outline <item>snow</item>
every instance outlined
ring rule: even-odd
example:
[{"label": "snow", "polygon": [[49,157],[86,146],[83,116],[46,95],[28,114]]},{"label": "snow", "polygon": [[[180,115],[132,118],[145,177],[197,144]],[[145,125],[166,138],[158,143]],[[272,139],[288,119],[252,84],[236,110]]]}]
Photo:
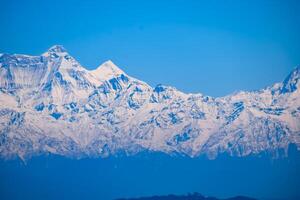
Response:
[{"label": "snow", "polygon": [[101,81],[103,81],[111,79],[115,77],[117,77],[121,75],[121,74],[125,74],[122,70],[117,67],[110,59],[102,64],[96,69],[90,72],[95,78]]},{"label": "snow", "polygon": [[90,71],[81,66],[62,46],[56,45],[40,56],[15,55],[1,54],[0,61],[0,138],[3,143],[0,147],[0,156],[8,158],[17,155],[23,158],[29,157],[40,153],[50,153],[62,155],[79,157],[86,156],[106,156],[122,151],[129,154],[138,152],[145,149],[170,153],[176,152],[194,157],[202,154],[215,155],[224,152],[240,156],[259,153],[263,151],[276,151],[287,148],[291,144],[300,145],[300,113],[299,66],[283,81],[258,91],[247,92],[243,91],[223,97],[214,98],[200,94],[186,94],[173,87],[160,85],[153,88],[144,82],[129,76],[110,60],[103,63],[95,70]]}]

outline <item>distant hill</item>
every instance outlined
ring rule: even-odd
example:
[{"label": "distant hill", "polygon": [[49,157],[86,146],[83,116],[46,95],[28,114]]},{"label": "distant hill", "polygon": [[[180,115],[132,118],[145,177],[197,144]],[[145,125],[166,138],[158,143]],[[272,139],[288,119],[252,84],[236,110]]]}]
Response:
[{"label": "distant hill", "polygon": [[198,193],[192,193],[194,194],[182,195],[175,195],[157,196],[147,197],[131,198],[127,198],[115,199],[118,200],[258,200],[250,197],[238,196],[230,198],[224,199],[220,199],[213,197],[207,197],[202,195]]}]

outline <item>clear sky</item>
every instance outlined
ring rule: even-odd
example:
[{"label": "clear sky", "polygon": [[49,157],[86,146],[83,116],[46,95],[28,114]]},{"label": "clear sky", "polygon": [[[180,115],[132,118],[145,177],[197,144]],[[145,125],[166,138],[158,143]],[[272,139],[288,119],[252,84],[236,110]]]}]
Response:
[{"label": "clear sky", "polygon": [[214,96],[221,96],[239,90],[248,90],[259,89],[281,80],[300,62],[300,1],[278,0],[268,1],[264,0],[210,1],[169,0],[133,1],[129,0],[121,1],[33,1],[1,0],[0,11],[0,52],[30,54],[39,55],[55,44],[61,44],[84,66],[89,69],[93,69],[106,60],[111,59],[122,69],[130,75],[147,82],[153,86],[160,83],[177,87],[185,92],[199,92]]}]

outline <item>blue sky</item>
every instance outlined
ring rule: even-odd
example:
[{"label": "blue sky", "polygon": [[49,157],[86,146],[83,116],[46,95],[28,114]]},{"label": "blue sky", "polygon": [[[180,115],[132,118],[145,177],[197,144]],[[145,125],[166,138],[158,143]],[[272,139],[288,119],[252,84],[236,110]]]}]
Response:
[{"label": "blue sky", "polygon": [[187,0],[177,1],[152,0],[148,1],[31,1],[1,0],[0,13],[1,20],[0,45],[0,52],[32,54],[39,55],[55,44],[62,44],[81,64],[90,69],[96,68],[100,64],[106,60],[111,59],[130,75],[145,81],[154,86],[160,83],[174,86],[186,92],[199,92],[214,96],[221,96],[239,90],[250,90],[262,88],[283,79],[296,65],[300,64],[300,28],[299,1],[278,0],[266,1],[237,1],[191,1]]}]

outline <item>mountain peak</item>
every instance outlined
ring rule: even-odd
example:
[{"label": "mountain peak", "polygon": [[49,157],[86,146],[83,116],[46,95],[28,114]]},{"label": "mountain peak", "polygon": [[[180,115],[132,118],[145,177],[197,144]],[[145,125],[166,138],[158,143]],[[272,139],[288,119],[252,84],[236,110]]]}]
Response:
[{"label": "mountain peak", "polygon": [[108,69],[116,73],[124,73],[121,69],[110,60],[108,60],[106,61],[97,68],[101,68],[100,67],[105,69],[108,70]]},{"label": "mountain peak", "polygon": [[120,76],[121,74],[125,74],[121,69],[110,60],[108,60],[102,64],[96,69],[92,71],[92,74],[98,79],[102,80],[106,80],[110,79],[114,77]]},{"label": "mountain peak", "polygon": [[66,51],[66,49],[61,45],[55,45],[51,47],[48,49],[48,52],[61,53],[67,52]]},{"label": "mountain peak", "polygon": [[299,76],[300,76],[300,65],[296,66],[294,70],[292,71]]},{"label": "mountain peak", "polygon": [[61,45],[55,45],[51,47],[46,51],[46,52],[41,55],[46,56],[52,56],[56,57],[63,56],[68,54],[65,48]]},{"label": "mountain peak", "polygon": [[300,80],[299,82],[300,78],[300,65],[296,67],[295,68],[288,76],[283,82],[283,85],[281,91],[282,94],[285,93],[293,92],[296,91],[299,86]]}]

